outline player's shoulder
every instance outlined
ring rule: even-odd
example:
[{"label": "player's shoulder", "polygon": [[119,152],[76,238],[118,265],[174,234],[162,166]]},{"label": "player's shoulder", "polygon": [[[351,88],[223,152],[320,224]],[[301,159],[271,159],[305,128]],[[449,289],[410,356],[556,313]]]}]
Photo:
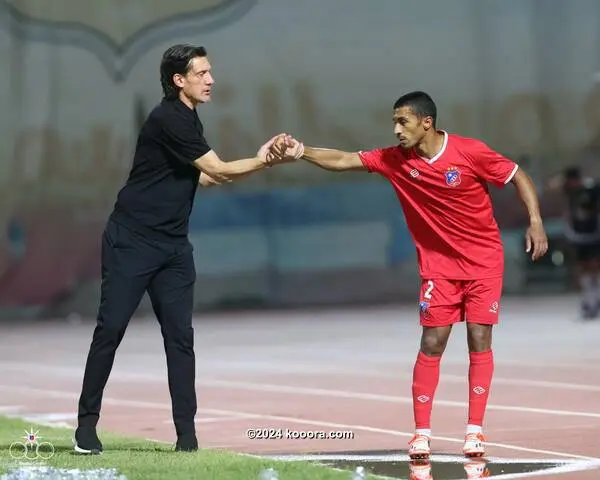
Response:
[{"label": "player's shoulder", "polygon": [[448,137],[448,143],[455,147],[467,150],[477,150],[487,147],[486,143],[482,140],[477,138],[471,137],[466,136],[455,133],[447,133]]},{"label": "player's shoulder", "polygon": [[496,153],[486,142],[480,139],[456,134],[449,134],[448,144],[454,153],[462,158],[472,162],[477,162],[484,158],[486,158]]},{"label": "player's shoulder", "polygon": [[405,157],[410,153],[404,149],[399,145],[395,144],[397,145],[391,145],[385,146],[381,148],[382,152],[383,152],[391,156],[401,157]]}]

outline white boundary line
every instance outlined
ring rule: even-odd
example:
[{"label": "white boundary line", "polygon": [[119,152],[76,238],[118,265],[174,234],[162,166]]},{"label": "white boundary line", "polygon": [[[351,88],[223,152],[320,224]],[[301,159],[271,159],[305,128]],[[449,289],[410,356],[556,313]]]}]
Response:
[{"label": "white boundary line", "polygon": [[[512,378],[499,377],[493,376],[492,384],[502,385],[521,386],[528,388],[543,388],[574,391],[581,391],[600,392],[600,385],[583,384],[542,380],[537,380],[522,378],[518,379]],[[396,373],[389,373],[373,370],[366,370],[351,371],[346,370],[335,372],[330,372],[333,374],[337,373],[350,376],[363,376],[393,379],[412,379],[412,375],[400,372]],[[466,375],[462,375],[443,373],[441,375],[442,382],[467,384],[468,379]]]},{"label": "white boundary line", "polygon": [[[195,384],[212,387],[231,388],[259,391],[263,391],[343,398],[399,403],[412,404],[412,397],[397,396],[338,390],[263,383],[228,380],[206,379],[200,379]],[[600,413],[595,412],[575,411],[529,407],[513,405],[498,405],[489,403],[486,410],[507,411],[562,416],[582,417],[600,419]],[[600,391],[600,386],[549,382],[539,381],[537,386],[569,390]],[[117,378],[134,380],[163,381],[162,377],[145,374],[115,374]],[[445,407],[464,408],[468,407],[468,403],[438,399],[434,400],[436,405]],[[464,377],[453,375],[443,377],[455,381],[466,381]],[[524,380],[516,380],[511,383],[518,385],[526,385],[528,381]],[[501,379],[494,379],[492,383],[502,383]],[[398,378],[402,378],[401,374]]]},{"label": "white boundary line", "polygon": [[[207,386],[236,389],[302,395],[355,399],[393,403],[412,404],[412,397],[407,397],[336,390],[285,385],[223,380],[198,380],[196,384]],[[489,404],[486,410],[507,411],[562,416],[584,417],[600,419],[600,413],[537,408],[520,406],[513,406]],[[469,403],[463,402],[435,399],[435,405],[448,407],[467,408]]]},{"label": "white boundary line", "polygon": [[[217,414],[226,414],[237,415],[241,414],[251,416],[256,419],[277,421],[320,426],[332,429],[357,430],[374,433],[378,433],[401,437],[412,438],[415,432],[405,432],[362,425],[348,424],[344,424],[300,418],[261,414],[252,414],[247,412],[243,412],[215,409],[202,409],[202,413]],[[487,445],[518,451],[551,455],[559,458],[563,457],[600,462],[600,458],[547,450],[529,448],[499,443],[486,442]],[[432,436],[432,440],[437,440],[460,444],[464,444],[464,438]]]},{"label": "white boundary line", "polygon": [[[248,419],[268,420],[325,427],[331,429],[340,429],[383,434],[400,437],[411,438],[413,433],[353,424],[346,424],[283,416],[219,409],[201,408],[197,412],[215,415],[244,416]],[[517,451],[549,455],[559,458],[572,458],[596,462],[600,462],[600,458],[550,450],[529,448],[499,443],[486,442],[487,445]],[[16,386],[0,385],[0,390],[19,392],[25,395],[40,395],[48,397],[61,398],[76,400],[79,396],[72,392],[68,392]],[[104,397],[102,403],[123,406],[170,411],[172,405],[164,403],[157,403]],[[463,438],[432,436],[432,440],[436,440],[459,444],[464,442]]]},{"label": "white boundary line", "polygon": [[[372,368],[359,367],[355,368],[324,367],[320,368],[314,364],[286,363],[284,367],[276,366],[271,362],[250,362],[231,362],[223,368],[228,374],[243,375],[286,375],[290,374],[328,376],[326,375],[363,376],[400,380],[412,378],[410,374],[400,372],[391,373]],[[493,380],[493,384],[511,385],[527,387],[580,391],[600,392],[600,385],[586,384],[522,378],[517,379],[495,376]],[[7,370],[32,372],[38,374],[46,372],[56,376],[69,377],[81,377],[80,369],[57,365],[42,365],[32,362],[0,361],[0,368]],[[124,381],[139,381],[162,382],[164,375],[160,375],[143,372],[136,373],[116,371],[111,374],[112,379]],[[466,375],[442,373],[443,381],[451,383],[466,383],[467,379]],[[394,369],[399,365],[393,365]],[[387,366],[381,368],[391,368]]]},{"label": "white boundary line", "polygon": [[17,411],[18,411],[23,407],[19,405],[8,405],[6,406],[0,406],[0,414],[4,414],[11,413]]},{"label": "white boundary line", "polygon": [[[196,419],[195,422],[197,424],[205,424],[216,423],[220,424],[234,421],[238,421],[247,417],[240,416],[238,417],[226,417],[223,416],[219,417],[209,417]],[[172,424],[172,420],[166,420],[162,423],[168,424]]]}]

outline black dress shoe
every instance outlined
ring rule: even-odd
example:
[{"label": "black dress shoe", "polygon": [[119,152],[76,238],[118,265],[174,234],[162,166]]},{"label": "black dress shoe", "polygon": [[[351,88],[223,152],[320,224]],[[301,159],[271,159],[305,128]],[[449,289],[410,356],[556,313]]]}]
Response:
[{"label": "black dress shoe", "polygon": [[191,433],[189,434],[183,434],[178,437],[175,449],[177,451],[187,452],[198,451],[198,442],[195,433]]},{"label": "black dress shoe", "polygon": [[84,454],[101,454],[103,450],[103,446],[97,435],[95,427],[78,427],[75,432],[74,444],[74,449],[77,453]]}]

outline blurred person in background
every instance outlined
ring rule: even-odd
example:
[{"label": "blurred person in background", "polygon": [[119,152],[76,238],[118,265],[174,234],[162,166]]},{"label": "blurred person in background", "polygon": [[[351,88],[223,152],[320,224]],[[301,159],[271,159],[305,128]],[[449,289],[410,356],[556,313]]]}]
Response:
[{"label": "blurred person in background", "polygon": [[564,227],[565,237],[572,248],[575,259],[575,272],[581,293],[580,302],[580,314],[585,319],[593,319],[597,317],[600,309],[600,186],[595,179],[585,176],[579,166],[570,166],[560,174],[553,177],[549,182],[549,189],[563,194],[566,200],[565,223]]}]

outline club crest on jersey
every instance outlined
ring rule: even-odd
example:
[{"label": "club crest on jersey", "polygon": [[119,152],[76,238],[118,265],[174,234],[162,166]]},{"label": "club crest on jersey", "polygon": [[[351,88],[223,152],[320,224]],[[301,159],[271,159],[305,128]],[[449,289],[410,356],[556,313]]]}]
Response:
[{"label": "club crest on jersey", "polygon": [[455,187],[461,184],[461,174],[460,170],[456,167],[449,167],[444,174],[445,175],[446,183],[448,186]]},{"label": "club crest on jersey", "polygon": [[419,309],[422,314],[426,314],[429,307],[429,303],[425,301],[420,301],[419,304]]}]

